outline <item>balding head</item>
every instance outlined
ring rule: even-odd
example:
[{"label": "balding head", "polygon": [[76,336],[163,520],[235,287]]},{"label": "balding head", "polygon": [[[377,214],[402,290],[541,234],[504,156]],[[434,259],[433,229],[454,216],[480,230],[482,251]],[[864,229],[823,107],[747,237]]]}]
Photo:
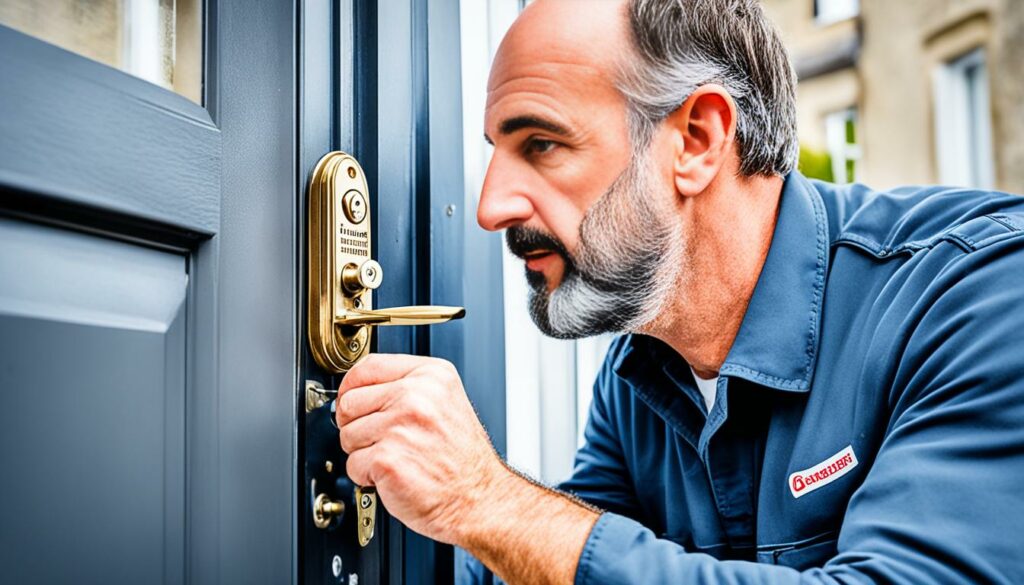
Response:
[{"label": "balding head", "polygon": [[514,76],[517,66],[528,65],[539,66],[570,65],[588,68],[612,82],[624,49],[630,45],[624,0],[537,0],[525,9],[506,34],[495,57],[488,86],[489,91],[499,87],[510,74]]},{"label": "balding head", "polygon": [[[625,99],[616,84],[623,57],[630,45],[624,0],[538,0],[526,8],[507,33],[496,54],[488,84],[488,136],[493,138],[523,124],[514,122],[518,118],[532,118],[578,135],[588,132],[587,118],[599,117],[602,128],[625,127]],[[610,124],[614,115],[620,116],[619,124]],[[625,133],[617,133],[616,139],[626,137]]]}]

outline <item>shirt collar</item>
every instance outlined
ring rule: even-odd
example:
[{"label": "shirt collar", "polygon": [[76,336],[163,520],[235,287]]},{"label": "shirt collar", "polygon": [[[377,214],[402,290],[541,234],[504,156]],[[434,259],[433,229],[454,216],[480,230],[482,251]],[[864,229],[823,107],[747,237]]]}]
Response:
[{"label": "shirt collar", "polygon": [[[824,205],[817,191],[806,178],[794,170],[785,180],[775,229],[767,257],[734,343],[720,371],[721,376],[744,378],[762,386],[803,393],[809,390],[817,356],[824,289],[828,266],[828,226]],[[636,360],[668,358],[660,353],[669,348],[642,336],[632,335],[625,342],[625,349],[614,365],[616,373],[625,378],[644,369]]]},{"label": "shirt collar", "polygon": [[744,378],[756,383],[782,390],[809,391],[817,355],[824,288],[828,268],[829,242],[828,226],[824,205],[816,189],[799,172],[792,172],[786,179],[781,197],[780,208],[770,249],[736,339],[719,374]]}]

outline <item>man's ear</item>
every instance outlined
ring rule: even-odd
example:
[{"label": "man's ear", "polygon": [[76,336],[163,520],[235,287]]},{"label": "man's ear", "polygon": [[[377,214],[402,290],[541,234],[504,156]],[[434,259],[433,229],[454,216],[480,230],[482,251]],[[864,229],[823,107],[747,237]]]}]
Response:
[{"label": "man's ear", "polygon": [[724,88],[714,83],[699,87],[675,112],[670,115],[667,121],[673,134],[675,149],[673,161],[673,177],[677,191],[684,196],[692,196],[703,192],[711,183],[729,158],[736,155],[735,138],[737,113],[735,102]]}]

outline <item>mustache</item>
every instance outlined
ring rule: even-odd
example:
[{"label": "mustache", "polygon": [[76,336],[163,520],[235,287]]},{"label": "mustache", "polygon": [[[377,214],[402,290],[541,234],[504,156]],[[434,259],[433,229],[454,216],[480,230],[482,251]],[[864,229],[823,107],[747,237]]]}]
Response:
[{"label": "mustache", "polygon": [[553,235],[538,229],[524,226],[513,226],[506,229],[506,246],[512,254],[522,259],[530,252],[542,249],[550,250],[558,254],[565,260],[571,262],[572,259],[565,247],[559,239]]}]

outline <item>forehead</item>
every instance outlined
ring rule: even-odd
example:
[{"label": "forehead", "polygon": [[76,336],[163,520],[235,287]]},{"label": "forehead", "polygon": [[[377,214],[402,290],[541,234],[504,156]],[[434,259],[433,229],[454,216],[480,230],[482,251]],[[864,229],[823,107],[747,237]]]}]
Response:
[{"label": "forehead", "polygon": [[495,58],[488,84],[487,114],[489,119],[501,111],[503,116],[527,113],[506,111],[527,108],[539,110],[544,113],[568,115],[622,102],[622,98],[615,86],[619,62],[628,49],[624,14],[617,0],[541,0],[528,7],[506,35]]}]

